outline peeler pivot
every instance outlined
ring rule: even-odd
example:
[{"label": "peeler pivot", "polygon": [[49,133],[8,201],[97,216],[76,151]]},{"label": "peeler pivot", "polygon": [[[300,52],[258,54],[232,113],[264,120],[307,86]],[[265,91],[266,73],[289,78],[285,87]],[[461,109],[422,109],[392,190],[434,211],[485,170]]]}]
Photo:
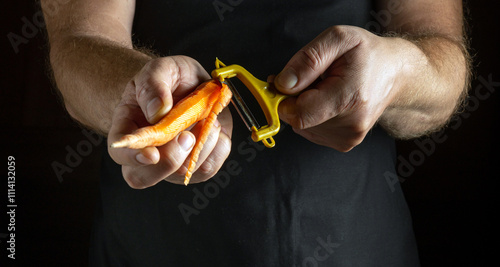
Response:
[{"label": "peeler pivot", "polygon": [[[212,78],[216,78],[225,83],[228,84],[232,91],[237,91],[231,88],[231,83],[224,80],[226,79],[236,77],[249,89],[258,102],[265,115],[268,125],[260,127],[255,123],[250,123],[249,127],[252,132],[252,141],[257,142],[262,141],[266,147],[273,147],[275,143],[273,136],[279,132],[280,126],[280,122],[278,114],[278,104],[289,96],[278,93],[272,84],[260,80],[254,77],[252,74],[242,67],[238,65],[232,65],[226,66],[218,59],[216,59],[216,69],[213,70],[211,74]],[[244,110],[243,113],[251,113],[247,110]],[[238,101],[239,94],[234,98]]]}]

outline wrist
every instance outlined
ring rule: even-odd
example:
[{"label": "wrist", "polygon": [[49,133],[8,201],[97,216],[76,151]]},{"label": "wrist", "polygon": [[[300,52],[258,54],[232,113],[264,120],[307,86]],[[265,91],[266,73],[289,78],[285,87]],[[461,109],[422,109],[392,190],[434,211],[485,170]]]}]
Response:
[{"label": "wrist", "polygon": [[147,62],[151,60],[151,56],[134,49],[128,48],[114,42],[97,37],[66,38],[64,42],[52,46],[51,53],[51,63],[56,84],[62,98],[67,111],[72,118],[84,126],[104,135],[109,131],[112,114],[121,97],[127,83]]},{"label": "wrist", "polygon": [[380,125],[391,135],[397,138],[403,139],[414,138],[426,132],[431,128],[435,128],[436,123],[433,116],[433,105],[432,86],[436,83],[432,80],[435,76],[435,70],[426,54],[413,42],[403,37],[389,36],[387,37],[381,37],[388,43],[387,47],[390,57],[388,68],[393,70],[394,77],[389,102],[379,119]]},{"label": "wrist", "polygon": [[423,35],[421,36],[403,36],[394,38],[394,43],[399,43],[399,47],[394,54],[402,61],[401,70],[395,83],[395,96],[379,121],[390,133],[399,138],[413,138],[434,131],[443,127],[457,108],[466,91],[467,79],[467,58],[460,47],[454,41],[442,36]]},{"label": "wrist", "polygon": [[418,100],[408,96],[414,96],[420,88],[419,84],[422,85],[420,80],[432,77],[432,75],[426,75],[430,72],[434,71],[425,53],[416,45],[412,42],[402,37],[383,37],[388,44],[388,49],[391,59],[387,62],[391,62],[393,73],[393,82],[391,92],[392,97],[387,109],[396,108],[418,105],[413,101]]}]

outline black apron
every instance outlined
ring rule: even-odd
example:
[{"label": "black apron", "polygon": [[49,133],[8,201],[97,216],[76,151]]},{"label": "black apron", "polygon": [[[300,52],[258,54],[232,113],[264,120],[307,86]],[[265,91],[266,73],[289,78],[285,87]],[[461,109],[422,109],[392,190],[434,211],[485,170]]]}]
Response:
[{"label": "black apron", "polygon": [[[388,179],[387,172],[395,173],[396,154],[394,140],[378,127],[374,128],[361,144],[346,154],[314,144],[297,135],[286,124],[276,137],[276,147],[270,149],[249,139],[250,134],[237,114],[233,113],[234,128],[231,154],[217,175],[206,183],[184,186],[163,182],[144,190],[130,189],[122,177],[120,167],[106,155],[101,180],[101,191],[90,251],[90,262],[95,266],[418,266],[418,259],[409,212],[399,185]],[[369,13],[373,8],[371,1],[336,0],[332,1],[257,1],[253,0],[179,1],[138,1],[134,24],[134,42],[147,46],[164,55],[187,55],[199,61],[209,73],[214,67],[215,57],[219,57],[225,64],[240,64],[263,81],[269,74],[277,74],[294,53],[330,26],[343,24],[365,27],[370,20]],[[251,110],[259,109],[254,103]]]}]

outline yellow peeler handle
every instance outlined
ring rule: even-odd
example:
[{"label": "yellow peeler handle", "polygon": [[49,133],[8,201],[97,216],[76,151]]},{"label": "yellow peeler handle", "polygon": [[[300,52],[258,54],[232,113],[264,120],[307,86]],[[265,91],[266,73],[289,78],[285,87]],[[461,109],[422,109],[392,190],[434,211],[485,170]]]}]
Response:
[{"label": "yellow peeler handle", "polygon": [[258,102],[265,115],[268,125],[263,126],[258,129],[254,126],[252,128],[252,141],[257,142],[262,141],[266,147],[273,147],[275,143],[273,136],[279,132],[280,126],[280,122],[278,114],[278,106],[280,102],[290,96],[278,93],[272,84],[260,80],[254,77],[252,74],[242,67],[238,65],[232,65],[226,66],[218,59],[216,59],[216,69],[212,70],[211,77],[219,79],[222,83],[226,77],[227,78],[237,77],[251,92]]}]

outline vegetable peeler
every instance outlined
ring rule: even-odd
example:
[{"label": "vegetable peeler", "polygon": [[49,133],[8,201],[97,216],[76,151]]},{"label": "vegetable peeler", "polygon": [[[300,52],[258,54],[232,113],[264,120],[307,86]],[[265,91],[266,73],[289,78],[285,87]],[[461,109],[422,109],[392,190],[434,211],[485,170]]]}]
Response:
[{"label": "vegetable peeler", "polygon": [[[254,142],[262,141],[265,146],[269,148],[276,146],[273,137],[279,132],[280,126],[280,120],[278,114],[278,107],[279,103],[290,96],[279,93],[275,88],[273,84],[259,80],[244,68],[239,65],[231,65],[227,66],[216,57],[215,68],[211,74],[212,78],[217,79],[228,86],[233,95],[231,101],[242,118],[248,129],[252,132],[251,137]],[[260,126],[236,89],[229,79],[235,77],[237,78],[247,87],[258,102],[266,118],[268,125]]]}]

